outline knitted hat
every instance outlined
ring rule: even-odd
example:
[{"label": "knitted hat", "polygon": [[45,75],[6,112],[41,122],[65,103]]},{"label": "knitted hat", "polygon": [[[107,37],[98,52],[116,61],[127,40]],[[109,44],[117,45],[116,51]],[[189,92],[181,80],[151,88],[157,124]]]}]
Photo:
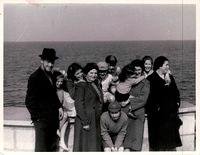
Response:
[{"label": "knitted hat", "polygon": [[87,63],[85,67],[84,66],[83,71],[85,75],[90,71],[93,69],[97,69],[95,70],[99,71],[98,67],[96,63]]},{"label": "knitted hat", "polygon": [[108,107],[108,111],[111,112],[117,112],[121,111],[121,105],[117,102],[111,102]]}]

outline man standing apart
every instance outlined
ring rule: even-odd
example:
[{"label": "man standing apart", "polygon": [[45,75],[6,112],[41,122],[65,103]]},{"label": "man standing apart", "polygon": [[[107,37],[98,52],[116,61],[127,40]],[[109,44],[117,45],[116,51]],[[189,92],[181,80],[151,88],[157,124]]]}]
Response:
[{"label": "man standing apart", "polygon": [[111,152],[109,151],[116,152],[122,151],[124,150],[123,145],[124,138],[126,134],[127,122],[128,119],[126,114],[122,111],[121,110],[121,105],[117,102],[111,102],[108,107],[108,111],[103,113],[100,120],[101,130],[101,134],[103,141],[103,147],[105,152]]},{"label": "man standing apart", "polygon": [[48,48],[44,48],[42,54],[43,55],[39,55],[41,58],[41,65],[35,72],[31,74],[28,81],[27,92],[25,102],[27,108],[30,113],[32,122],[33,122],[35,129],[35,151],[38,152],[52,152],[57,150],[57,130],[59,127],[59,118],[62,119],[63,115],[62,105],[61,104],[56,93],[55,78],[52,72],[55,60],[59,58],[56,56],[56,52],[54,49]]}]

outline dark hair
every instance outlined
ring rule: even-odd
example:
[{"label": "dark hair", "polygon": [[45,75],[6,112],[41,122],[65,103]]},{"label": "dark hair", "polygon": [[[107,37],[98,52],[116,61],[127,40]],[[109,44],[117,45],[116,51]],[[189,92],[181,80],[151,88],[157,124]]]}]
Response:
[{"label": "dark hair", "polygon": [[133,60],[130,64],[133,70],[135,70],[135,67],[139,67],[138,66],[142,68],[142,71],[144,71],[144,68],[143,61],[139,59],[134,59],[136,60]]},{"label": "dark hair", "polygon": [[156,58],[154,62],[154,66],[153,69],[155,72],[158,68],[159,70],[159,67],[163,66],[163,65],[165,61],[169,61],[166,57],[162,56],[160,56]]},{"label": "dark hair", "polygon": [[144,56],[142,60],[143,61],[143,65],[144,64],[146,60],[150,60],[152,65],[153,65],[153,60],[151,56]]},{"label": "dark hair", "polygon": [[131,64],[127,64],[129,65],[124,66],[121,71],[119,75],[119,78],[120,82],[124,82],[128,77],[134,74],[134,69],[133,69]]},{"label": "dark hair", "polygon": [[105,62],[111,65],[112,66],[116,66],[117,62],[117,58],[116,57],[112,55],[108,55],[105,59]]},{"label": "dark hair", "polygon": [[90,70],[94,69],[98,70],[96,71],[99,72],[99,69],[96,63],[87,63],[85,67],[83,69],[84,74],[87,75],[87,74]]},{"label": "dark hair", "polygon": [[67,73],[67,78],[73,80],[71,81],[75,81],[78,79],[75,77],[75,73],[80,69],[83,70],[83,69],[80,64],[76,63],[72,63],[68,68]]}]

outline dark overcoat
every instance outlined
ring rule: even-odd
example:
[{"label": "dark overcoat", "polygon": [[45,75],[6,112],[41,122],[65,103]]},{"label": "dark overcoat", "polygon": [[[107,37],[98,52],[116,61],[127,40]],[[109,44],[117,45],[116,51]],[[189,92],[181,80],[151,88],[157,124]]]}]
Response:
[{"label": "dark overcoat", "polygon": [[48,152],[56,151],[57,149],[58,143],[57,130],[59,127],[59,111],[58,109],[62,106],[58,98],[56,91],[55,80],[56,80],[52,74],[51,78],[51,82],[49,79],[46,73],[40,68],[39,68],[29,77],[28,84],[27,88],[28,86],[25,102],[27,108],[30,113],[32,121],[33,121],[35,129],[35,151],[39,152],[43,151]]},{"label": "dark overcoat", "polygon": [[44,71],[43,71],[40,66],[34,73],[33,72],[29,78],[28,82],[26,98],[25,102],[26,106],[29,111],[30,112],[32,121],[39,120],[45,120],[46,122],[50,122],[54,121],[55,125],[58,125],[59,119],[58,115],[59,115],[58,109],[61,107],[61,104],[58,98],[56,91],[55,80],[56,80],[52,75],[52,84],[50,81],[47,76],[46,76]]},{"label": "dark overcoat", "polygon": [[177,125],[178,110],[180,103],[180,98],[179,91],[177,87],[174,79],[172,75],[170,75],[171,83],[168,85],[166,85],[165,80],[160,77],[155,71],[154,73],[149,76],[148,79],[150,82],[150,93],[146,107],[146,111],[148,116],[148,122],[149,142],[150,146],[153,150],[168,149],[177,147],[182,145],[179,132],[179,125]]},{"label": "dark overcoat", "polygon": [[[136,119],[128,118],[128,122],[127,133],[125,137],[124,144],[124,148],[128,148],[132,150],[141,151],[142,147],[143,139],[144,128],[145,114],[145,106],[149,93],[150,88],[149,81],[145,79],[136,85],[132,87],[131,92],[130,90],[130,95],[134,96],[134,98],[130,99],[130,102],[131,108],[136,116]],[[127,113],[129,108],[128,107],[129,105],[125,106],[127,107],[122,108],[123,111]]]},{"label": "dark overcoat", "polygon": [[[100,117],[102,113],[103,97],[103,96],[102,92],[100,88],[99,89],[100,94],[98,94],[91,84],[92,83],[85,82],[81,82],[76,85],[75,96],[75,106],[77,113],[76,119],[75,121],[74,142],[74,146],[73,150],[76,151],[80,152],[85,151],[101,151],[101,145],[100,126]],[[90,128],[87,132],[84,128],[83,130],[83,125],[90,125]]]}]

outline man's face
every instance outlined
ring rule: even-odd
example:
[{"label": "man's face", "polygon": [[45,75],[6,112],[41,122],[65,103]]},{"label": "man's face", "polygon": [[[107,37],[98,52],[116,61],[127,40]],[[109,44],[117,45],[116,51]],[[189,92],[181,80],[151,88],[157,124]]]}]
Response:
[{"label": "man's face", "polygon": [[99,73],[100,79],[103,79],[101,80],[105,79],[106,75],[107,77],[108,71],[109,70],[99,70]]},{"label": "man's face", "polygon": [[120,117],[121,113],[121,111],[117,111],[119,112],[109,112],[110,116],[113,121],[117,121]]},{"label": "man's face", "polygon": [[41,61],[43,69],[48,72],[51,72],[54,66],[54,62],[56,61],[43,60]]}]

